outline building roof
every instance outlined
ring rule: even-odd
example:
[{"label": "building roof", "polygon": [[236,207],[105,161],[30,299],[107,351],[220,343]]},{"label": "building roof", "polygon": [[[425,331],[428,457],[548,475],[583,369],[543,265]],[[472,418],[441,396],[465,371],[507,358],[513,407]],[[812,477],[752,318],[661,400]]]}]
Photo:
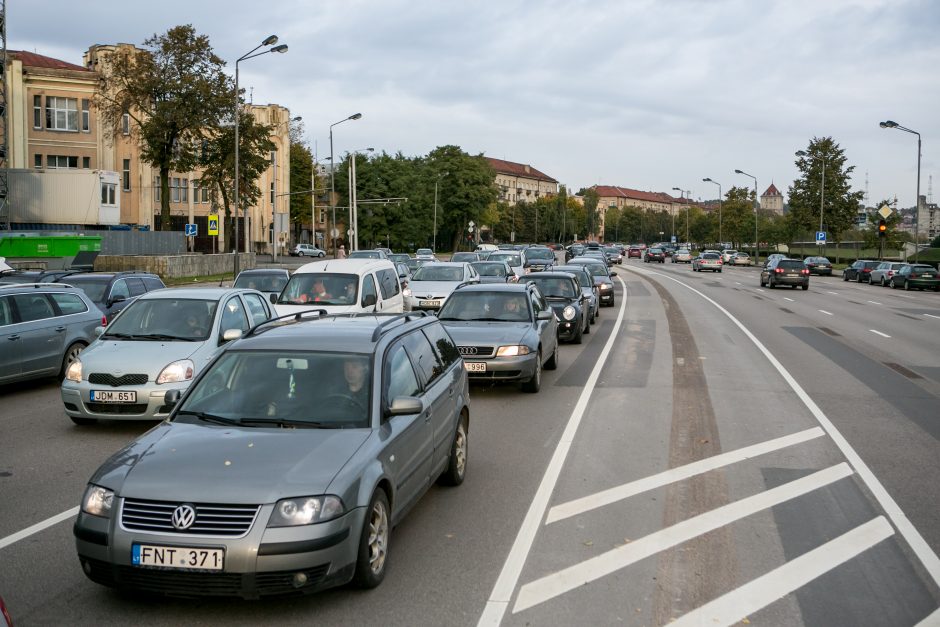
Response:
[{"label": "building roof", "polygon": [[772,183],[762,195],[762,196],[782,196],[782,195],[773,183]]},{"label": "building roof", "polygon": [[484,157],[498,174],[505,174],[518,177],[534,179],[558,184],[557,180],[526,164],[517,163],[489,157]]},{"label": "building roof", "polygon": [[683,204],[690,201],[684,198],[680,199],[663,192],[648,192],[617,186],[596,185],[593,186],[599,197],[619,197],[650,202],[665,203],[669,204],[674,203],[678,203]]},{"label": "building roof", "polygon": [[27,51],[10,51],[10,54],[20,60],[25,67],[31,67],[86,72],[93,72],[83,66],[70,63],[50,57]]}]

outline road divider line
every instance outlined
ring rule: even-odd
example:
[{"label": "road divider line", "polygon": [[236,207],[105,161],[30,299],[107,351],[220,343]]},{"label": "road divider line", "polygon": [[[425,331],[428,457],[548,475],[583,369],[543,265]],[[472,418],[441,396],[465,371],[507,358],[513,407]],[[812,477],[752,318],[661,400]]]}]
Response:
[{"label": "road divider line", "polygon": [[940,316],[932,315],[933,314],[924,313],[923,315],[928,317],[936,319],[940,319]]},{"label": "road divider line", "polygon": [[866,302],[877,305],[882,305],[882,303],[870,300],[869,300]]},{"label": "road divider line", "polygon": [[548,513],[546,525],[605,506],[641,493],[701,474],[801,443],[824,436],[825,432],[819,426],[810,429],[714,456],[603,491],[555,506]]},{"label": "road divider line", "polygon": [[42,531],[61,522],[77,516],[80,508],[77,506],[73,508],[56,515],[4,538],[0,539],[0,550],[30,536]]},{"label": "road divider line", "polygon": [[940,585],[940,559],[861,457],[822,410],[769,349],[738,319],[719,303],[699,290],[680,280],[660,273],[649,272],[674,282],[695,293],[714,306],[735,324],[741,331],[768,360],[796,394],[837,446],[887,515],[889,519],[923,565],[927,573],[936,585]]},{"label": "road divider line", "polygon": [[870,332],[885,338],[891,338],[891,336],[877,330],[871,329],[870,328]]},{"label": "road divider line", "polygon": [[879,516],[755,579],[740,587],[709,602],[673,621],[669,625],[679,627],[690,627],[700,625],[729,625],[737,623],[783,597],[795,591],[895,534],[894,530],[883,516]]},{"label": "road divider line", "polygon": [[618,276],[623,292],[619,312],[609,338],[597,360],[572,412],[532,501],[478,622],[479,627],[497,625],[501,623],[520,577],[521,573],[538,531],[569,451],[595,387],[616,339],[624,318],[627,299],[626,283]]},{"label": "road divider line", "polygon": [[804,495],[852,475],[853,471],[847,463],[843,462],[782,485],[720,507],[665,528],[577,564],[536,580],[522,587],[513,610],[514,614],[542,603],[614,572],[648,557],[731,523]]},{"label": "road divider line", "polygon": [[784,297],[784,300],[791,302],[795,302],[794,299],[788,297]]},{"label": "road divider line", "polygon": [[824,314],[832,316],[834,314],[825,310],[820,310],[822,309],[818,310],[818,311]]}]

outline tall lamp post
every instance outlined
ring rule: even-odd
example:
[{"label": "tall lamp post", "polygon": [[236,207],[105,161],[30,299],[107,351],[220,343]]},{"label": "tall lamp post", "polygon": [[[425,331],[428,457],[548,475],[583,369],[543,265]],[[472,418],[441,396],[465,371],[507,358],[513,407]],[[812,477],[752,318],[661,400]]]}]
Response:
[{"label": "tall lamp post", "polygon": [[717,185],[719,189],[719,242],[723,247],[722,226],[722,189],[721,184],[717,182],[710,178],[702,178],[703,182],[709,182]]},{"label": "tall lamp post", "polygon": [[917,262],[919,250],[920,196],[921,153],[921,133],[905,127],[893,121],[890,120],[879,123],[880,128],[892,128],[917,135],[917,187],[915,201],[915,235],[914,233],[915,254],[914,261]]},{"label": "tall lamp post", "polygon": [[329,127],[330,149],[330,203],[333,228],[331,233],[332,237],[333,251],[335,257],[337,248],[336,242],[336,231],[335,202],[334,198],[335,192],[334,183],[335,175],[333,143],[333,127],[347,121],[361,119],[362,113],[356,113],[344,119],[330,125]]},{"label": "tall lamp post", "polygon": [[[272,154],[274,196],[272,200],[272,261],[277,262],[277,222],[276,199],[280,196],[277,192],[277,186],[278,176],[277,178],[278,163],[276,155],[277,151]],[[275,136],[277,136],[281,126],[293,122],[298,122],[302,120],[302,116],[297,116],[279,123],[275,128]]]},{"label": "tall lamp post", "polygon": [[348,206],[351,235],[351,250],[358,250],[358,213],[356,183],[356,155],[361,152],[374,152],[374,147],[372,147],[354,150],[349,152],[348,190],[349,208]]},{"label": "tall lamp post", "polygon": [[[239,63],[243,61],[269,53],[285,53],[288,49],[287,45],[275,45],[279,38],[275,35],[270,35],[252,50],[237,59],[235,65],[235,94],[234,141],[235,145],[234,150],[235,167],[234,180],[234,195],[236,219],[240,208],[242,209],[242,217],[245,228],[245,252],[249,252],[249,240],[248,223],[246,215],[246,208],[240,206],[239,152],[240,143],[239,136],[241,108],[239,82]],[[239,271],[239,231],[236,224],[235,231],[235,257],[234,264],[235,276]],[[274,46],[260,52],[257,52],[261,47]]]},{"label": "tall lamp post", "polygon": [[[688,246],[690,238],[689,233],[690,212],[690,208],[691,190],[683,190],[677,187],[671,188],[676,191],[680,191],[680,199],[685,199],[690,202],[685,203],[686,205],[687,220],[686,221],[686,243]],[[688,194],[688,197],[685,197],[685,194]]]},{"label": "tall lamp post", "polygon": [[759,251],[758,228],[758,215],[757,192],[757,178],[741,170],[737,169],[733,172],[752,178],[754,182],[754,188],[755,194],[754,201],[755,223],[755,266],[759,261]]},{"label": "tall lamp post", "polygon": [[438,204],[438,185],[441,178],[448,175],[450,173],[446,171],[444,172],[438,173],[435,179],[434,198],[433,224],[432,239],[432,252],[436,254],[436,234],[437,230],[436,225],[437,210]]}]

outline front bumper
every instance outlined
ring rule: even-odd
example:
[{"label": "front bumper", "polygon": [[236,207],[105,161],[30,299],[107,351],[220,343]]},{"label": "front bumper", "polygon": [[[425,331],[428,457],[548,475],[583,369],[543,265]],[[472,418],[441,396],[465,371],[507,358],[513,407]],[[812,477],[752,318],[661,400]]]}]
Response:
[{"label": "front bumper", "polygon": [[[131,385],[112,387],[105,384],[92,384],[85,380],[79,383],[63,380],[60,392],[66,414],[71,417],[92,419],[133,420],[151,419],[162,420],[172,411],[164,402],[166,392],[177,389],[182,392],[188,387],[189,381],[184,384],[158,384],[151,382],[140,385]],[[136,403],[103,403],[91,401],[91,393],[95,390],[102,390],[120,392],[136,391]]]},{"label": "front bumper", "polygon": [[558,326],[558,336],[560,341],[572,341],[577,337],[582,330],[583,323],[582,314],[579,313],[575,318],[569,321],[568,320],[560,319]]},{"label": "front bumper", "polygon": [[[252,598],[291,594],[306,594],[348,582],[353,575],[366,508],[356,508],[339,518],[325,523],[296,527],[264,528],[274,505],[263,505],[248,534],[238,538],[197,536],[184,534],[159,534],[125,530],[120,523],[120,508],[116,507],[111,520],[80,512],[73,528],[78,556],[84,572],[91,580],[101,584],[133,591],[173,596],[214,596]],[[134,566],[130,560],[133,544],[195,548],[224,549],[224,570],[208,571]]]},{"label": "front bumper", "polygon": [[536,367],[537,353],[532,353],[528,355],[509,357],[475,358],[469,356],[464,358],[466,363],[486,363],[486,372],[474,372],[467,370],[468,379],[472,381],[482,380],[505,381],[512,381],[516,380],[527,381],[535,374]]},{"label": "front bumper", "polygon": [[599,291],[599,301],[601,306],[607,305],[608,306],[612,306],[614,302],[614,289]]}]

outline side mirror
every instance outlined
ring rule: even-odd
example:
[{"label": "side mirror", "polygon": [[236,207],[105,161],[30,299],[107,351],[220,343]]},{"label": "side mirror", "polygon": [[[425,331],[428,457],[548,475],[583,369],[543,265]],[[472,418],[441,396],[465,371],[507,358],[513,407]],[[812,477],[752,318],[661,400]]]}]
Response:
[{"label": "side mirror", "polygon": [[222,343],[230,342],[241,338],[243,334],[242,329],[228,329],[223,332],[222,339]]},{"label": "side mirror", "polygon": [[610,278],[611,277],[617,276],[617,273],[615,271],[611,270],[609,274]]},{"label": "side mirror", "polygon": [[368,294],[362,298],[361,305],[362,307],[366,307],[373,306],[377,303],[377,296],[374,294]]},{"label": "side mirror", "polygon": [[108,299],[107,306],[109,307],[116,303],[125,301],[127,298],[122,295],[117,295]]},{"label": "side mirror", "polygon": [[271,293],[269,296],[269,300],[272,305],[277,303],[278,298],[278,294]]},{"label": "side mirror", "polygon": [[543,310],[538,313],[537,318],[539,320],[552,320],[555,316],[553,311],[549,309]]},{"label": "side mirror", "polygon": [[400,396],[394,398],[391,403],[386,412],[388,416],[405,415],[421,414],[424,410],[424,403],[420,398],[407,396]]},{"label": "side mirror", "polygon": [[105,327],[101,326],[97,326],[94,330],[96,337],[100,337],[104,332],[105,331]]},{"label": "side mirror", "polygon": [[182,393],[179,389],[173,389],[166,392],[164,396],[164,405],[172,409],[179,401],[181,397]]}]

